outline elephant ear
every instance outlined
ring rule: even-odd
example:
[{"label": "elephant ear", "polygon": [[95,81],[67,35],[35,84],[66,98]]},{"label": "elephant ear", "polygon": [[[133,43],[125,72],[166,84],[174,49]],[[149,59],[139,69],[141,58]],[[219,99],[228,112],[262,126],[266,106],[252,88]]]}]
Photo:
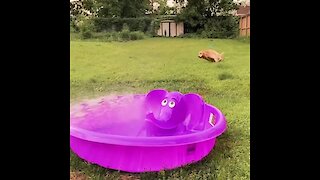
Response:
[{"label": "elephant ear", "polygon": [[187,117],[184,123],[186,126],[188,131],[189,130],[203,130],[205,123],[203,119],[205,105],[203,100],[199,95],[195,94],[187,94],[182,97],[181,101],[186,104],[187,108]]},{"label": "elephant ear", "polygon": [[161,105],[162,100],[165,98],[168,92],[165,90],[161,89],[157,89],[149,92],[146,96],[146,100],[145,102],[149,112],[152,112],[154,114],[159,114],[162,106]]}]

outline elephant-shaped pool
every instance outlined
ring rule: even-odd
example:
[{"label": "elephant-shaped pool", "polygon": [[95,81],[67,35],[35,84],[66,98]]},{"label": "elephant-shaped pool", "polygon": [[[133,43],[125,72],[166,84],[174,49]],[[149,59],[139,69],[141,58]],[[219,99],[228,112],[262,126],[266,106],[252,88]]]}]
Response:
[{"label": "elephant-shaped pool", "polygon": [[97,164],[103,167],[113,169],[129,172],[137,172],[158,171],[176,168],[188,164],[196,162],[208,155],[215,145],[216,139],[219,136],[226,130],[226,121],[224,116],[219,109],[205,102],[200,95],[192,93],[187,94],[183,94],[179,92],[169,92],[163,89],[155,89],[146,94],[142,94],[118,96],[107,96],[94,101],[89,101],[72,105],[70,111],[70,144],[71,150],[81,158],[91,163]]}]

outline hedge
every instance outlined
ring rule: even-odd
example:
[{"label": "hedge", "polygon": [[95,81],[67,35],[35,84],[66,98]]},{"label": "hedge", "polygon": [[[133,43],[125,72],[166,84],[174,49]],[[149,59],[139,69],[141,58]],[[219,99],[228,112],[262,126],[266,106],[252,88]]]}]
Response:
[{"label": "hedge", "polygon": [[97,32],[108,31],[106,32],[115,31],[121,31],[124,24],[128,24],[126,25],[128,26],[130,31],[140,31],[145,33],[146,32],[150,30],[152,20],[154,20],[152,18],[144,17],[140,18],[94,18],[93,21],[95,28],[95,29]]}]

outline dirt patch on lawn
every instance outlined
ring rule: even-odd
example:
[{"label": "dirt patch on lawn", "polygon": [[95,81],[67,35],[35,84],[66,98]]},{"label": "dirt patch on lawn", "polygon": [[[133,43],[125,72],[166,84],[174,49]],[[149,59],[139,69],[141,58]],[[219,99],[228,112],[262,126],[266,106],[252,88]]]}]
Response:
[{"label": "dirt patch on lawn", "polygon": [[74,172],[70,171],[70,180],[88,180],[89,179],[85,174],[78,172]]},{"label": "dirt patch on lawn", "polygon": [[120,178],[118,179],[123,180],[140,180],[140,178],[136,176],[130,175],[120,175]]}]

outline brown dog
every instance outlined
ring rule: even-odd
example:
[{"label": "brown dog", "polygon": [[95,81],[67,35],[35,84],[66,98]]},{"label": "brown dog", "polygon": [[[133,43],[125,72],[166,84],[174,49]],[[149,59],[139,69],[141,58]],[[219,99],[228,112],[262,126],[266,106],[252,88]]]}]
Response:
[{"label": "brown dog", "polygon": [[224,58],[224,56],[222,52],[221,54],[213,50],[209,49],[207,50],[203,50],[199,52],[198,57],[201,58],[205,59],[212,62],[219,62],[223,60]]}]

